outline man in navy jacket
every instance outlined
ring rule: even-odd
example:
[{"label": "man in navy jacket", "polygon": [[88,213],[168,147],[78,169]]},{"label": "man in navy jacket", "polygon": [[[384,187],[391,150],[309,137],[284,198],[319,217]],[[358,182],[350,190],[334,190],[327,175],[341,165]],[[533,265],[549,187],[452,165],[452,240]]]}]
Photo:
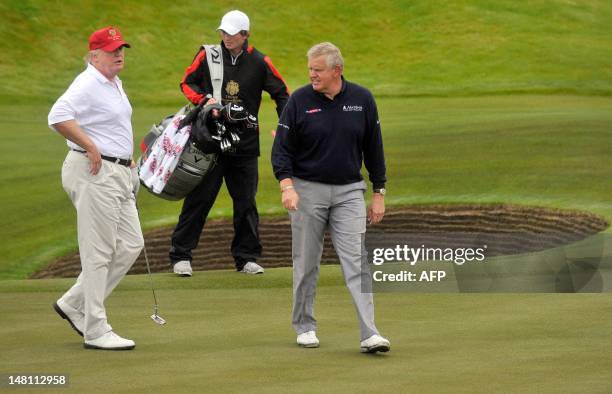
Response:
[{"label": "man in navy jacket", "polygon": [[[311,84],[296,90],[290,98],[280,119],[272,151],[272,162],[275,175],[280,183],[283,206],[290,211],[292,231],[293,277],[293,303],[292,322],[297,334],[297,343],[304,347],[319,347],[313,308],[325,229],[329,228],[334,247],[339,257],[346,283],[356,307],[361,333],[361,351],[370,353],[390,351],[390,342],[380,335],[374,323],[373,293],[367,290],[371,283],[364,243],[367,219],[372,225],[381,221],[385,210],[384,201],[386,176],[382,139],[376,105],[373,96],[367,89],[343,79],[343,60],[339,49],[330,43],[320,43],[308,50],[308,64]],[[372,203],[366,211],[364,195],[366,184],[359,172],[364,162],[373,186]]]}]

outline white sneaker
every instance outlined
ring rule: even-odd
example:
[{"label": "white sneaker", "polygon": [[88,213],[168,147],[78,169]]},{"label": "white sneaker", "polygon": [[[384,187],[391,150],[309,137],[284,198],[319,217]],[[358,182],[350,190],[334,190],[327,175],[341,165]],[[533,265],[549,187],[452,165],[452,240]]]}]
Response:
[{"label": "white sneaker", "polygon": [[135,346],[135,342],[131,340],[123,338],[116,334],[112,330],[101,336],[92,340],[85,340],[84,347],[88,349],[115,350],[132,350]]},{"label": "white sneaker", "polygon": [[250,261],[245,264],[243,268],[240,272],[250,274],[263,274],[264,270],[261,266],[254,262]]},{"label": "white sneaker", "polygon": [[390,349],[390,342],[386,339],[379,335],[375,334],[360,343],[362,353],[388,352]]},{"label": "white sneaker", "polygon": [[84,314],[76,309],[72,307],[60,299],[56,301],[53,305],[54,310],[64,319],[68,322],[73,329],[81,336],[83,336],[84,326]]},{"label": "white sneaker", "polygon": [[315,348],[319,347],[319,341],[316,335],[315,331],[308,331],[297,336],[297,344],[303,347],[308,348]]},{"label": "white sneaker", "polygon": [[186,260],[182,260],[177,262],[176,262],[173,267],[173,272],[178,275],[180,276],[187,277],[191,277],[192,275],[192,270],[191,266],[190,261]]}]

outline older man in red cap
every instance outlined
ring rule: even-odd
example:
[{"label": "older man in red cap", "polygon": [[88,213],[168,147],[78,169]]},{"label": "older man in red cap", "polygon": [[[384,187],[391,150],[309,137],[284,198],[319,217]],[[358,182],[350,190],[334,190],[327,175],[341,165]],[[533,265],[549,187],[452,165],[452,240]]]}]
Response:
[{"label": "older man in red cap", "polygon": [[132,265],[140,253],[143,246],[143,239],[135,203],[135,188],[132,156],[133,150],[133,135],[131,121],[132,109],[118,76],[124,66],[124,48],[129,46],[117,28],[110,26],[94,32],[89,39],[89,52],[87,56],[87,68],[79,74],[66,91],[52,107],[48,117],[48,125],[66,139],[69,150],[62,169],[62,184],[77,211],[77,231],[82,270],[76,282],[54,305],[56,312],[69,323],[76,332],[84,337],[84,348],[112,350],[126,350],[135,348],[135,342],[116,335],[108,323],[104,302]]}]

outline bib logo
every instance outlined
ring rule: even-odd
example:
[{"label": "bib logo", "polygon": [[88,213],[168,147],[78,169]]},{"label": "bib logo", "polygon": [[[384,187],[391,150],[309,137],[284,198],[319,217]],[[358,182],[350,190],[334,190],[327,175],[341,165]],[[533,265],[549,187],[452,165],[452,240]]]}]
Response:
[{"label": "bib logo", "polygon": [[218,49],[214,47],[212,47],[211,49],[210,47],[212,62],[215,64],[221,64],[220,59],[220,53]]},{"label": "bib logo", "polygon": [[362,106],[354,105],[344,105],[343,107],[343,111],[346,112],[359,112],[363,111],[363,107]]},{"label": "bib logo", "polygon": [[225,89],[228,95],[233,96],[237,95],[238,94],[240,89],[239,85],[236,81],[230,80],[227,84]]}]

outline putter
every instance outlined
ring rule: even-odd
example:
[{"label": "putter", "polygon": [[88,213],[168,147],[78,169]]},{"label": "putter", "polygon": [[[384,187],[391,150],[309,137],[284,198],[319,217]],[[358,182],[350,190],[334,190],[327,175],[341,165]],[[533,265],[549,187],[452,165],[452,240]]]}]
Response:
[{"label": "putter", "polygon": [[159,309],[157,300],[153,284],[152,276],[149,263],[146,249],[146,245],[143,238],[143,248],[147,269],[152,291],[154,302],[154,313],[150,317],[153,321],[159,325],[164,325],[167,321],[158,314],[158,309]]},{"label": "putter", "polygon": [[[146,243],[143,235],[143,248],[146,266],[153,296],[154,304],[154,313],[150,317],[156,324],[161,325],[165,325],[167,321],[158,314],[158,309],[159,309],[155,291],[153,283],[152,275],[148,258],[146,246]],[[137,211],[139,218],[140,216],[139,210],[137,204],[136,206]],[[138,221],[140,222],[140,217]]]}]

